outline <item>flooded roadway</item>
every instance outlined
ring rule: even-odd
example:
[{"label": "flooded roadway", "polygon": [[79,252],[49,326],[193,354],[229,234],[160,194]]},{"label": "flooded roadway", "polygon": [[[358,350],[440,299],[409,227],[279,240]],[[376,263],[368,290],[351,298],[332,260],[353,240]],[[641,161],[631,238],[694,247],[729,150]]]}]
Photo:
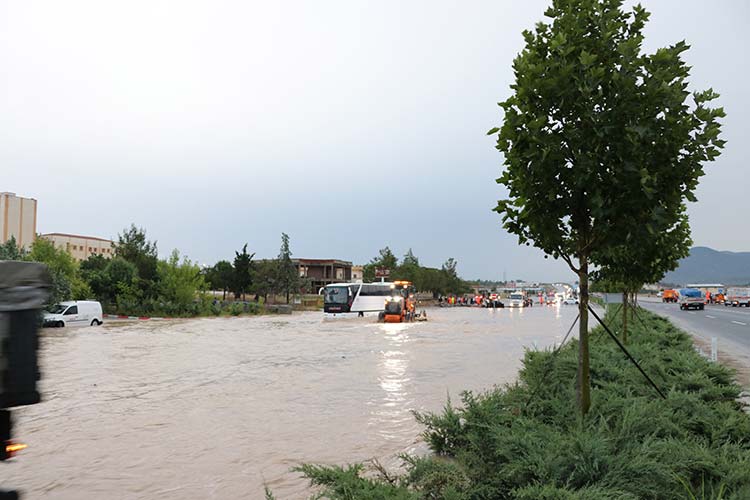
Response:
[{"label": "flooded roadway", "polygon": [[397,453],[426,451],[411,410],[439,411],[449,393],[457,403],[461,390],[481,390],[515,379],[525,347],[558,344],[577,314],[575,306],[535,307],[527,309],[430,309],[427,323],[379,324],[372,318],[324,318],[322,313],[300,313],[295,315],[108,324],[100,327],[42,331],[43,403],[17,410],[15,435],[30,446],[10,463],[0,464],[1,487],[23,489],[26,498],[79,499],[83,498],[134,499],[235,498],[262,499],[264,483],[281,499],[310,497],[306,481],[289,469],[302,462],[347,463],[377,458],[387,466],[398,466]]}]

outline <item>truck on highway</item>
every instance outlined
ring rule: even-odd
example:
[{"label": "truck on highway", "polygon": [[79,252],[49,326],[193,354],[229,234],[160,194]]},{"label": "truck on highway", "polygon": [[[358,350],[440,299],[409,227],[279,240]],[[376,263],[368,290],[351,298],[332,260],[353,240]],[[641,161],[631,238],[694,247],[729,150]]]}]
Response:
[{"label": "truck on highway", "polygon": [[703,310],[705,306],[705,299],[703,294],[700,290],[692,288],[685,288],[677,290],[679,303],[681,310],[687,310],[692,308],[696,309]]},{"label": "truck on highway", "polygon": [[738,307],[745,306],[750,308],[750,288],[742,288],[736,287],[734,288],[729,288],[725,294],[725,298],[724,305],[727,306]]},{"label": "truck on highway", "polygon": [[674,303],[678,302],[678,294],[677,290],[670,289],[668,290],[664,290],[662,294],[662,301],[666,303],[670,303],[670,302]]}]

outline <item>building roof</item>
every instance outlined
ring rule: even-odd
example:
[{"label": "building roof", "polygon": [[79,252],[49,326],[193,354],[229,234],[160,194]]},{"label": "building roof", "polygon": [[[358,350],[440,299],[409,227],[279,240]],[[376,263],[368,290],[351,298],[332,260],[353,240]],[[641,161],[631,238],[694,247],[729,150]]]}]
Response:
[{"label": "building roof", "polygon": [[20,196],[18,195],[14,192],[2,191],[4,192],[0,192],[0,196],[6,196],[10,197],[21,198],[29,200],[38,201],[34,198]]},{"label": "building roof", "polygon": [[63,233],[54,232],[40,235],[43,237],[54,236],[59,236],[66,237],[83,239],[90,240],[105,241],[103,242],[115,243],[111,240],[97,237],[88,236]]},{"label": "building roof", "polygon": [[298,259],[292,259],[292,262],[296,264],[315,265],[329,265],[334,264],[346,266],[352,266],[352,263],[350,261],[346,261],[335,259],[309,259],[302,258]]}]

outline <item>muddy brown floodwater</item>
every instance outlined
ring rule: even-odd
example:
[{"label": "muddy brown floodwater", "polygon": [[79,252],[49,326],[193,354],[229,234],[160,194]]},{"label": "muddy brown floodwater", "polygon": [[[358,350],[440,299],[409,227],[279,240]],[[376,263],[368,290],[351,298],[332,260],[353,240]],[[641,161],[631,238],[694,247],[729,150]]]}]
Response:
[{"label": "muddy brown floodwater", "polygon": [[310,497],[309,484],[290,468],[303,462],[341,464],[377,458],[387,467],[397,467],[399,452],[427,452],[411,410],[440,410],[449,393],[457,403],[461,390],[483,390],[515,379],[525,347],[558,344],[577,314],[575,306],[537,306],[527,309],[430,309],[428,323],[379,324],[371,317],[326,317],[321,313],[301,313],[296,315],[119,323],[80,329],[46,329],[42,331],[43,403],[16,410],[16,435],[30,446],[15,459],[0,465],[2,486],[20,488],[28,499],[109,499],[262,498],[264,483],[281,499]]}]

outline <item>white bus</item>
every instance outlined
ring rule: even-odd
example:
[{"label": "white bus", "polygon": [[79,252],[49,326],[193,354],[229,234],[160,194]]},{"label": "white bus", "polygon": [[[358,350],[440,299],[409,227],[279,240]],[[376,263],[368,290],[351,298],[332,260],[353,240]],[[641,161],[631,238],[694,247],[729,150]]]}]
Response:
[{"label": "white bus", "polygon": [[386,297],[392,295],[393,283],[341,283],[331,284],[321,288],[319,292],[324,298],[324,313],[353,313],[376,312],[384,311]]}]

